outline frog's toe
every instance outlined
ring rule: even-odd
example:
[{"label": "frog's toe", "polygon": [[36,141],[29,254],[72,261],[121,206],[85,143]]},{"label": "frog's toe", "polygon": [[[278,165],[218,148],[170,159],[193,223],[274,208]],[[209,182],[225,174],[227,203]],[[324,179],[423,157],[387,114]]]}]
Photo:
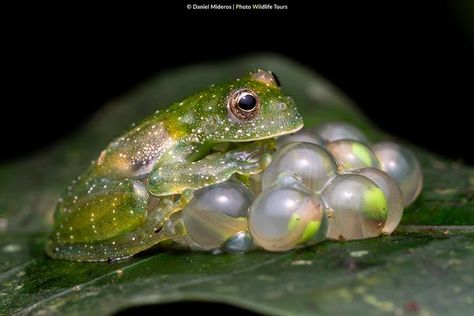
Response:
[{"label": "frog's toe", "polygon": [[237,173],[242,174],[256,174],[261,172],[269,166],[271,162],[271,154],[267,152],[261,153],[250,155],[244,160],[240,162]]}]

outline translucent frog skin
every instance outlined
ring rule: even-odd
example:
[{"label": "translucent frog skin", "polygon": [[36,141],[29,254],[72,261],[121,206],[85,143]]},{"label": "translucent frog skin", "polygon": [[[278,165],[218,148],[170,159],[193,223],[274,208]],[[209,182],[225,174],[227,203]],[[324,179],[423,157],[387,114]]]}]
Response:
[{"label": "translucent frog skin", "polygon": [[[181,220],[172,215],[182,209],[192,197],[194,190],[226,180],[235,173],[246,175],[259,173],[269,165],[271,157],[259,141],[295,132],[303,126],[303,121],[295,106],[293,99],[283,95],[276,78],[271,72],[259,70],[233,82],[213,86],[152,115],[110,143],[84,174],[76,178],[59,199],[54,218],[54,228],[46,248],[48,255],[54,258],[82,261],[94,261],[117,260],[129,257],[164,241],[186,235],[186,230]],[[236,143],[247,142],[231,150],[210,153],[212,148],[223,143]]]}]

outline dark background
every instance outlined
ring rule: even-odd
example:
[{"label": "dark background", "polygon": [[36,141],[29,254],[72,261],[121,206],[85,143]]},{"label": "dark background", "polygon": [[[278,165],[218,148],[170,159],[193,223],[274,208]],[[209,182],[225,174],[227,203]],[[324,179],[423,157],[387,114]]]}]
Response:
[{"label": "dark background", "polygon": [[[0,160],[7,161],[23,157],[76,131],[103,103],[120,94],[152,75],[163,70],[196,62],[217,60],[257,51],[277,52],[291,57],[321,73],[357,102],[363,110],[377,125],[393,134],[452,158],[474,163],[472,121],[468,110],[474,105],[473,88],[474,18],[472,1],[447,1],[407,2],[394,5],[381,5],[375,3],[353,4],[338,2],[331,5],[288,3],[290,10],[278,12],[206,12],[186,11],[184,3],[162,4],[158,7],[91,7],[47,5],[33,6],[25,4],[20,7],[2,10],[2,71],[4,92],[0,129],[2,140]],[[192,3],[202,3],[206,1],[188,1]]]}]

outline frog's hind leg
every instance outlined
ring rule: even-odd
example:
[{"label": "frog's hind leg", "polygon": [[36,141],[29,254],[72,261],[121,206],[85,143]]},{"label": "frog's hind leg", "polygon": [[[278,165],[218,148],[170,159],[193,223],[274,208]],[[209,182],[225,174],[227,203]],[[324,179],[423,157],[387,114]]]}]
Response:
[{"label": "frog's hind leg", "polygon": [[137,253],[147,249],[163,241],[173,238],[181,237],[187,233],[184,224],[179,216],[174,217],[171,215],[182,209],[184,204],[192,197],[188,194],[184,194],[182,198],[175,203],[172,197],[166,197],[160,198],[158,204],[148,211],[148,215],[143,223],[132,230],[128,231],[109,239],[89,242],[71,243],[63,243],[51,238],[47,245],[46,250],[49,255],[54,258],[64,259],[78,261],[114,261],[127,258]]}]

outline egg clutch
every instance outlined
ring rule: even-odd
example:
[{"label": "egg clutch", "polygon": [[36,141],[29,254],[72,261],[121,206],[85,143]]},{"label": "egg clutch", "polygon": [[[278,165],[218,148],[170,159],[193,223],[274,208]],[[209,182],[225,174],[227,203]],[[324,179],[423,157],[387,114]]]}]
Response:
[{"label": "egg clutch", "polygon": [[382,234],[391,234],[397,227],[402,217],[404,208],[416,199],[422,189],[422,175],[420,166],[414,155],[406,148],[391,142],[384,142],[369,146],[367,139],[360,130],[348,124],[335,122],[321,125],[312,129],[303,129],[296,133],[277,138],[271,164],[261,173],[244,178],[236,176],[227,181],[209,186],[196,191],[193,198],[180,214],[187,231],[186,237],[176,238],[176,242],[193,250],[209,250],[219,252],[241,253],[254,249],[262,248],[269,251],[283,251],[314,244],[324,240],[351,240],[377,237]]}]

